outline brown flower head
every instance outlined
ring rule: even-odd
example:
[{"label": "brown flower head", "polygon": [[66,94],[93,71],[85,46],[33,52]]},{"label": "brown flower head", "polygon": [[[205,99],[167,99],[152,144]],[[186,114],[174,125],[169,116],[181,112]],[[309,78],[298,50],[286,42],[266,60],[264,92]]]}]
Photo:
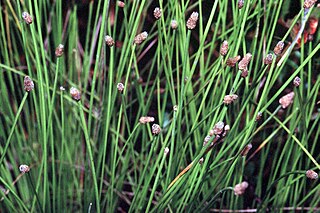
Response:
[{"label": "brown flower head", "polygon": [[255,121],[257,121],[261,120],[262,116],[262,112],[258,112],[256,117]]},{"label": "brown flower head", "polygon": [[241,59],[240,55],[234,57],[228,58],[226,62],[227,66],[232,67],[234,67],[239,60]]},{"label": "brown flower head", "polygon": [[247,184],[249,183],[245,181],[239,184],[235,185],[234,190],[234,194],[238,196],[239,195],[245,194],[244,193],[249,184]]},{"label": "brown flower head", "polygon": [[26,23],[27,24],[31,24],[33,20],[31,16],[28,12],[27,13],[26,11],[22,13],[22,17]]},{"label": "brown flower head", "polygon": [[230,95],[226,95],[224,98],[223,103],[228,105],[232,103],[236,100],[237,100],[238,96],[236,94],[232,94]]},{"label": "brown flower head", "polygon": [[238,5],[239,9],[242,9],[244,5],[244,0],[238,0]]},{"label": "brown flower head", "polygon": [[307,172],[306,170],[306,176],[310,179],[317,179],[318,178],[318,174],[312,170],[308,170]]},{"label": "brown flower head", "polygon": [[122,83],[118,83],[117,86],[117,88],[119,92],[123,92],[124,88],[124,84]]},{"label": "brown flower head", "polygon": [[61,57],[63,55],[64,51],[64,45],[60,44],[59,44],[55,50],[55,53],[56,57]]},{"label": "brown flower head", "polygon": [[317,1],[318,0],[305,0],[304,3],[303,7],[306,9],[310,9]]},{"label": "brown flower head", "polygon": [[151,123],[149,122],[154,122],[155,118],[154,120],[154,117],[146,116],[142,116],[141,118],[140,116],[139,122],[142,124]]},{"label": "brown flower head", "polygon": [[271,53],[267,54],[267,55],[264,60],[264,64],[268,65],[272,63],[273,59],[273,55],[274,54]]},{"label": "brown flower head", "polygon": [[247,68],[247,66],[252,58],[252,54],[251,53],[247,53],[239,63],[238,67],[239,67],[240,70],[243,70]]},{"label": "brown flower head", "polygon": [[24,81],[24,90],[28,92],[29,92],[34,89],[34,84],[32,80],[29,76],[25,76]]},{"label": "brown flower head", "polygon": [[223,57],[224,56],[226,55],[228,51],[228,46],[229,48],[228,43],[226,40],[224,41],[223,42],[220,49],[220,53]]},{"label": "brown flower head", "polygon": [[153,14],[156,19],[160,19],[160,18],[162,14],[162,12],[160,8],[158,7],[156,7],[153,12]]},{"label": "brown flower head", "polygon": [[298,87],[300,85],[301,81],[302,80],[298,77],[295,77],[293,83],[295,87]]},{"label": "brown flower head", "polygon": [[26,173],[30,171],[30,167],[27,165],[23,164],[19,166],[19,169],[21,173]]},{"label": "brown flower head", "polygon": [[115,43],[112,37],[108,35],[105,36],[105,41],[108,46],[111,47],[115,44]]},{"label": "brown flower head", "polygon": [[279,99],[279,102],[282,107],[282,108],[286,109],[284,108],[287,108],[292,102],[293,104],[294,92],[292,92],[288,93],[288,94],[284,96]]},{"label": "brown flower head", "polygon": [[178,25],[178,22],[175,20],[171,20],[171,27],[173,30],[177,29]]},{"label": "brown flower head", "polygon": [[152,132],[154,135],[158,135],[161,131],[161,127],[157,124],[153,124],[152,127]]},{"label": "brown flower head", "polygon": [[198,12],[192,12],[192,13],[187,22],[187,24],[186,24],[188,29],[191,30],[195,28],[198,20],[198,16],[199,16]]},{"label": "brown flower head", "polygon": [[134,39],[134,43],[138,45],[142,43],[143,41],[147,39],[148,35],[149,34],[145,31],[137,35]]},{"label": "brown flower head", "polygon": [[117,1],[117,3],[118,7],[123,8],[125,7],[125,3],[122,1]]},{"label": "brown flower head", "polygon": [[220,121],[216,123],[213,129],[213,133],[216,135],[221,135],[219,134],[223,133],[225,125],[224,126],[224,122]]},{"label": "brown flower head", "polygon": [[284,46],[284,42],[283,41],[279,41],[275,47],[274,50],[273,50],[276,55],[280,55],[282,53]]},{"label": "brown flower head", "polygon": [[71,97],[75,100],[78,101],[81,99],[81,92],[77,89],[75,87],[71,87],[70,90]]}]

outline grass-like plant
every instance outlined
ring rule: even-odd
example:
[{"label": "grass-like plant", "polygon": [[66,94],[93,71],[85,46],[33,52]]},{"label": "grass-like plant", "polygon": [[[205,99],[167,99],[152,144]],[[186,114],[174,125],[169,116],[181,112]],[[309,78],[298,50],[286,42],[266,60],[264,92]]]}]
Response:
[{"label": "grass-like plant", "polygon": [[297,210],[320,211],[320,185],[317,179],[320,166],[319,144],[320,31],[316,29],[320,11],[315,0],[285,1],[244,0],[234,1],[221,0],[211,1],[148,1],[144,0],[120,1],[85,1],[3,0],[0,6],[0,212],[220,212],[293,211]]}]

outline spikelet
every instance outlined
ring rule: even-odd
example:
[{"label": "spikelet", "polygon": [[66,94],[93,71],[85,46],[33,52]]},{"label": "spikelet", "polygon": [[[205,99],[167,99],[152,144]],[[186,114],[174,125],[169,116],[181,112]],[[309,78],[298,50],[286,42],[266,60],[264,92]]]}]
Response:
[{"label": "spikelet", "polygon": [[252,58],[252,54],[251,53],[247,53],[239,63],[238,68],[241,70],[243,70],[247,68],[247,66]]},{"label": "spikelet", "polygon": [[229,48],[228,43],[226,40],[224,41],[223,42],[220,49],[220,53],[223,57],[224,56],[226,55],[228,51],[228,46]]},{"label": "spikelet", "polygon": [[219,134],[223,133],[225,125],[224,126],[224,122],[220,121],[216,123],[213,129],[214,136],[215,135],[221,135]]},{"label": "spikelet", "polygon": [[26,11],[22,13],[22,18],[24,19],[25,23],[29,25],[30,24],[31,24],[33,20],[31,16],[28,12],[27,13]]},{"label": "spikelet", "polygon": [[75,100],[78,101],[81,99],[81,92],[77,89],[73,87],[71,87],[70,90],[71,97]]},{"label": "spikelet", "polygon": [[28,92],[29,92],[34,89],[34,84],[32,80],[29,76],[25,76],[24,81],[24,90]]},{"label": "spikelet", "polygon": [[198,20],[198,16],[199,16],[198,12],[192,12],[192,13],[188,20],[186,25],[189,30],[191,30],[195,28]]},{"label": "spikelet", "polygon": [[279,102],[282,107],[282,108],[286,109],[284,108],[287,108],[292,102],[293,104],[294,92],[292,92],[288,93],[288,94],[284,96],[279,99]]},{"label": "spikelet", "polygon": [[175,20],[171,20],[171,27],[173,30],[177,29],[178,25],[178,22]]},{"label": "spikelet", "polygon": [[118,91],[121,92],[124,90],[124,84],[122,83],[118,83],[117,86]]},{"label": "spikelet", "polygon": [[30,167],[27,165],[23,164],[19,166],[19,169],[21,173],[26,173],[30,171]]},{"label": "spikelet", "polygon": [[249,184],[245,181],[241,183],[236,185],[234,188],[234,194],[238,196],[244,194],[245,191]]},{"label": "spikelet", "polygon": [[272,63],[273,59],[273,55],[274,54],[271,53],[267,54],[267,55],[264,60],[264,64],[268,65]]},{"label": "spikelet", "polygon": [[305,0],[304,3],[303,7],[306,9],[310,9],[317,1],[318,0]]},{"label": "spikelet", "polygon": [[298,87],[300,85],[301,81],[302,80],[298,77],[295,77],[293,83],[295,87]]},{"label": "spikelet", "polygon": [[312,170],[308,170],[307,172],[306,170],[306,176],[310,179],[317,179],[318,178],[318,174]]},{"label": "spikelet", "polygon": [[243,8],[244,4],[244,0],[238,0],[238,8],[241,9]]},{"label": "spikelet", "polygon": [[154,120],[154,117],[146,116],[142,116],[141,118],[140,116],[139,122],[142,124],[151,123],[149,122],[154,122],[155,118]]},{"label": "spikelet", "polygon": [[234,67],[236,64],[240,59],[241,58],[240,55],[234,57],[228,58],[226,62],[227,66],[232,67]]},{"label": "spikelet", "polygon": [[160,18],[162,14],[162,12],[160,8],[158,7],[156,7],[153,12],[153,14],[156,19],[160,19]]},{"label": "spikelet", "polygon": [[122,1],[117,1],[117,3],[118,7],[123,8],[125,7],[125,3]]},{"label": "spikelet", "polygon": [[152,132],[155,136],[156,135],[160,134],[161,130],[161,127],[157,124],[153,124],[152,127]]},{"label": "spikelet", "polygon": [[108,46],[111,47],[115,44],[115,43],[112,37],[108,35],[105,36],[105,41]]},{"label": "spikelet", "polygon": [[280,55],[282,53],[284,46],[284,42],[283,41],[279,41],[275,47],[274,50],[273,50],[276,55]]},{"label": "spikelet", "polygon": [[226,95],[224,98],[223,103],[228,105],[232,103],[236,100],[237,100],[238,96],[236,94],[232,94],[230,95]]},{"label": "spikelet", "polygon": [[148,33],[145,31],[137,35],[134,39],[134,43],[138,45],[141,44],[145,39],[146,41],[147,36],[148,38]]},{"label": "spikelet", "polygon": [[55,49],[55,53],[56,57],[61,57],[63,55],[64,51],[64,45],[60,44],[59,44],[57,48]]}]

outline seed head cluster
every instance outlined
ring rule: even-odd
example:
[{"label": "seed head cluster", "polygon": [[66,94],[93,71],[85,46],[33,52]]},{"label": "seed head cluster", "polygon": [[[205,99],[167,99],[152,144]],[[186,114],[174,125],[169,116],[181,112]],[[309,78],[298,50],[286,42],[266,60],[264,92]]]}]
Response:
[{"label": "seed head cluster", "polygon": [[302,80],[298,77],[295,77],[293,83],[294,86],[297,87],[300,85],[301,81]]},{"label": "seed head cluster", "polygon": [[255,121],[260,121],[262,117],[262,112],[258,112],[256,117]]},{"label": "seed head cluster", "polygon": [[31,16],[28,12],[27,13],[26,11],[22,13],[22,18],[24,19],[25,23],[29,25],[30,24],[34,21],[33,20]]},{"label": "seed head cluster", "polygon": [[55,50],[55,53],[56,57],[61,57],[63,55],[64,51],[64,45],[63,44],[59,44]]},{"label": "seed head cluster", "polygon": [[286,95],[280,98],[279,101],[280,104],[283,109],[287,108],[292,102],[293,104],[294,92],[291,92]]},{"label": "seed head cluster", "polygon": [[226,95],[224,98],[223,103],[228,105],[232,103],[236,100],[237,100],[238,96],[236,94],[232,94],[230,95]]},{"label": "seed head cluster", "polygon": [[119,92],[123,92],[124,88],[124,84],[122,83],[118,83],[117,86],[117,88]]},{"label": "seed head cluster", "polygon": [[224,56],[227,54],[229,46],[228,45],[228,41],[224,40],[226,41],[223,41],[223,42],[220,49],[220,53],[223,57]]},{"label": "seed head cluster", "polygon": [[70,94],[73,99],[77,101],[80,101],[81,97],[81,93],[77,88],[73,87],[71,87],[70,90]]},{"label": "seed head cluster", "polygon": [[143,41],[147,39],[148,35],[149,34],[145,31],[137,35],[134,39],[134,43],[138,45],[142,43]]},{"label": "seed head cluster", "polygon": [[105,41],[108,46],[111,47],[115,44],[115,43],[112,37],[108,35],[105,36]]},{"label": "seed head cluster", "polygon": [[151,123],[149,122],[154,122],[155,118],[154,120],[154,117],[146,116],[142,116],[141,118],[140,116],[139,122],[142,124]]},{"label": "seed head cluster", "polygon": [[192,13],[188,20],[187,19],[187,23],[186,25],[189,30],[191,30],[195,28],[198,20],[198,16],[199,16],[198,12],[192,12]]},{"label": "seed head cluster", "polygon": [[161,129],[160,125],[156,124],[153,124],[152,127],[152,132],[155,136],[156,135],[160,134],[161,130]]},{"label": "seed head cluster", "polygon": [[27,165],[23,164],[19,166],[19,169],[21,173],[26,173],[30,171],[30,167]]},{"label": "seed head cluster", "polygon": [[174,30],[178,28],[178,22],[175,20],[171,20],[171,28]]},{"label": "seed head cluster", "polygon": [[25,76],[24,81],[24,90],[28,92],[29,92],[34,89],[34,84],[32,80],[29,76]]},{"label": "seed head cluster", "polygon": [[264,60],[264,64],[268,65],[272,63],[273,59],[273,55],[274,54],[271,53],[267,54],[267,55]]},{"label": "seed head cluster", "polygon": [[156,19],[160,19],[162,14],[162,12],[160,8],[158,7],[156,7],[153,12],[153,14]]},{"label": "seed head cluster", "polygon": [[304,3],[303,7],[306,9],[310,9],[317,1],[318,0],[305,0]]},{"label": "seed head cluster", "polygon": [[309,179],[313,179],[314,180],[318,178],[318,174],[312,170],[308,170],[306,171],[306,175]]},{"label": "seed head cluster", "polygon": [[219,135],[223,133],[225,125],[223,121],[220,121],[216,123],[213,129],[214,136],[215,135]]},{"label": "seed head cluster", "polygon": [[232,67],[234,67],[239,60],[241,59],[240,55],[234,57],[228,58],[226,62],[227,66]]},{"label": "seed head cluster", "polygon": [[245,182],[240,183],[236,185],[235,184],[234,190],[234,194],[238,196],[244,194],[246,189],[247,189],[249,185],[248,182],[244,181]]},{"label": "seed head cluster", "polygon": [[244,5],[244,0],[238,0],[238,5],[239,9],[242,9]]},{"label": "seed head cluster", "polygon": [[251,60],[252,59],[252,55],[251,53],[247,53],[239,63],[238,66],[240,70],[244,70],[248,67],[247,66]]},{"label": "seed head cluster", "polygon": [[283,50],[284,46],[284,42],[283,41],[279,41],[275,47],[273,51],[274,51],[274,52],[277,56],[281,54]]},{"label": "seed head cluster", "polygon": [[117,3],[118,7],[123,8],[125,7],[125,3],[122,1],[117,1]]}]

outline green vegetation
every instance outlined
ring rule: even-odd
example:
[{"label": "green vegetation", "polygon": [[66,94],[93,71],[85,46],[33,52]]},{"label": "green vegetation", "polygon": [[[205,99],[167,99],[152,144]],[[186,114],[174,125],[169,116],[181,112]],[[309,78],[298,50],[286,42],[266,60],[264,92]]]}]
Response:
[{"label": "green vegetation", "polygon": [[[221,0],[211,1],[155,1],[137,0],[122,2],[106,1],[82,1],[6,0],[1,2],[0,27],[0,212],[190,212],[227,211],[249,209],[253,211],[320,210],[320,182],[315,179],[320,168],[319,138],[320,32],[312,24],[320,18],[320,8],[313,6],[309,9],[304,8],[304,1],[276,1],[245,0],[241,9],[241,2]],[[24,76],[30,76],[34,83],[34,89],[24,89]],[[229,59],[241,55],[240,62]],[[292,4],[300,9],[292,13]]]}]

